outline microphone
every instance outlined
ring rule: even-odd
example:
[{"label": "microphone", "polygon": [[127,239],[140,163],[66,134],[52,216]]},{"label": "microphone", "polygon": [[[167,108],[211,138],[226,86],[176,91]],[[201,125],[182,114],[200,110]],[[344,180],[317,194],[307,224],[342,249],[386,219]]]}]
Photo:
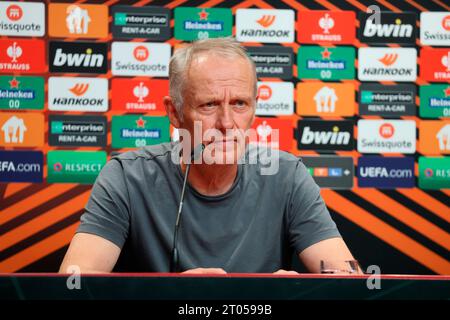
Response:
[{"label": "microphone", "polygon": [[195,147],[191,154],[191,160],[186,166],[186,170],[184,175],[184,179],[180,199],[176,221],[174,231],[172,254],[170,266],[170,272],[180,272],[179,267],[179,255],[177,246],[178,240],[178,233],[181,217],[185,192],[186,187],[190,170],[191,163],[200,156],[206,146],[202,143]]}]

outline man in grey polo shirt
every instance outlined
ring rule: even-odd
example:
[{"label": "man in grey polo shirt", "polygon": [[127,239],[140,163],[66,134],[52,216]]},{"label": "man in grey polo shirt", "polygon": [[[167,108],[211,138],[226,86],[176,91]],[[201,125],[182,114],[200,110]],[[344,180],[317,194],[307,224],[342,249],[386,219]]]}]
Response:
[{"label": "man in grey polo shirt", "polygon": [[[171,124],[182,133],[182,142],[150,146],[112,158],[103,169],[94,186],[80,225],[61,266],[60,272],[66,272],[70,266],[77,265],[83,273],[119,270],[147,272],[168,272],[171,260],[174,231],[181,191],[191,148],[199,141],[205,145],[204,151],[190,168],[178,238],[179,264],[180,271],[191,273],[260,272],[289,273],[292,254],[296,254],[310,272],[320,272],[320,260],[353,260],[352,256],[333,222],[321,197],[319,188],[314,182],[300,159],[286,152],[275,152],[268,158],[268,149],[251,146],[243,133],[250,129],[254,119],[257,96],[255,66],[242,47],[235,40],[222,38],[199,41],[177,50],[171,60],[169,77],[170,91],[164,102]],[[277,164],[268,169],[261,159],[270,159]]]}]

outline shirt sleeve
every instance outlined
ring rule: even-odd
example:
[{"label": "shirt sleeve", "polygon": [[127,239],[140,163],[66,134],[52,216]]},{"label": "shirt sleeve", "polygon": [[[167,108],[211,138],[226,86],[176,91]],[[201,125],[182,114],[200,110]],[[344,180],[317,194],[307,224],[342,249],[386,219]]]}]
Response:
[{"label": "shirt sleeve", "polygon": [[111,159],[104,167],[97,178],[92,189],[90,197],[86,206],[85,211],[81,217],[81,222],[76,232],[79,233],[87,233],[97,235],[110,241],[122,248],[128,236],[130,221],[130,212],[128,191],[124,177],[122,166],[118,159]]},{"label": "shirt sleeve", "polygon": [[329,213],[325,203],[320,194],[320,189],[311,176],[302,161],[299,160],[295,171],[293,185],[288,214],[289,220],[289,238],[291,246],[295,249],[297,254],[312,245],[320,241],[341,236],[336,226]]}]

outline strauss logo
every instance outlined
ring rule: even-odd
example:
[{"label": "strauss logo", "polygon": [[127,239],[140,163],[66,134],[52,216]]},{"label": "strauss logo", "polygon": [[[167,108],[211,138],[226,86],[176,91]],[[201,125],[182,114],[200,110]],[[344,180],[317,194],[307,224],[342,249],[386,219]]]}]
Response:
[{"label": "strauss logo", "polygon": [[256,130],[261,142],[266,142],[268,141],[268,137],[271,133],[272,131],[272,127],[269,125],[268,125],[266,121],[263,121],[262,124],[258,125],[257,129]]},{"label": "strauss logo", "polygon": [[144,82],[140,82],[138,86],[134,87],[133,92],[134,96],[138,98],[138,102],[140,103],[144,102],[144,98],[148,96],[149,92],[149,89],[142,83]]},{"label": "strauss logo", "polygon": [[14,42],[13,45],[8,47],[7,50],[7,54],[11,59],[12,57],[12,62],[17,62],[17,58],[18,58],[21,56],[23,52],[21,47],[17,45],[17,42]]},{"label": "strauss logo", "polygon": [[319,21],[319,25],[321,29],[322,28],[324,33],[327,34],[329,34],[329,30],[333,28],[335,23],[334,22],[334,18],[333,20],[327,12]]}]

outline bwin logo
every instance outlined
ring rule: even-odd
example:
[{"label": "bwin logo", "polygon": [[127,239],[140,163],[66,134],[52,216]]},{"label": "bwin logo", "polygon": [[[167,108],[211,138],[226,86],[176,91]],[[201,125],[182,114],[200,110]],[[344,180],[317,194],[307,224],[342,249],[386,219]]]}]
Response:
[{"label": "bwin logo", "polygon": [[373,36],[382,37],[411,37],[413,30],[413,26],[409,24],[402,24],[401,19],[397,18],[395,21],[395,24],[378,24],[374,23],[373,19],[367,19],[363,34],[366,37],[375,37]]},{"label": "bwin logo", "polygon": [[81,67],[79,66],[88,67],[101,67],[103,63],[104,57],[102,54],[92,54],[92,49],[88,48],[85,53],[80,53],[82,54],[77,53],[73,54],[74,53],[63,53],[63,50],[60,48],[56,50],[56,51],[53,63],[54,66],[64,66],[64,65],[72,67]]},{"label": "bwin logo", "polygon": [[332,132],[328,131],[313,131],[309,126],[305,126],[301,139],[301,144],[308,144],[325,145],[329,144],[334,145],[345,145],[349,144],[351,136],[349,132],[339,132],[339,126],[333,126]]}]

